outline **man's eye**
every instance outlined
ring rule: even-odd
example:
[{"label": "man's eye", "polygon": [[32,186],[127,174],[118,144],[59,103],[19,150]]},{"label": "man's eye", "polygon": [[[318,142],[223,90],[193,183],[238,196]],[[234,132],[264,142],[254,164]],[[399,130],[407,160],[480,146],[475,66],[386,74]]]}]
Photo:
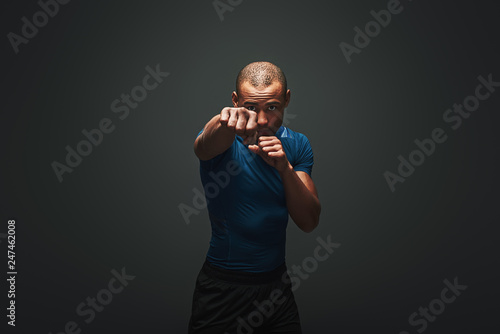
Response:
[{"label": "man's eye", "polygon": [[276,106],[269,106],[269,110],[272,111],[276,110]]},{"label": "man's eye", "polygon": [[255,110],[255,107],[253,106],[248,106],[247,109],[253,111]]}]

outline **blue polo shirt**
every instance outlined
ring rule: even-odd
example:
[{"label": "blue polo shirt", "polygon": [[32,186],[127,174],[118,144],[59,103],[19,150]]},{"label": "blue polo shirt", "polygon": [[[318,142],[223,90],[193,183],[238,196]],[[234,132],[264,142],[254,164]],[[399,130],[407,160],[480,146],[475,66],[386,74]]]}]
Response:
[{"label": "blue polo shirt", "polygon": [[[233,143],[226,151],[209,160],[200,160],[200,174],[205,193],[212,230],[210,245],[207,255],[207,260],[214,265],[222,268],[253,272],[264,272],[273,270],[285,262],[286,229],[288,221],[288,212],[282,180],[277,170],[248,149],[248,145],[244,145],[242,137],[236,135]],[[296,171],[303,171],[311,175],[313,163],[313,153],[309,141],[305,135],[281,126],[274,136],[280,139],[288,160]]]}]

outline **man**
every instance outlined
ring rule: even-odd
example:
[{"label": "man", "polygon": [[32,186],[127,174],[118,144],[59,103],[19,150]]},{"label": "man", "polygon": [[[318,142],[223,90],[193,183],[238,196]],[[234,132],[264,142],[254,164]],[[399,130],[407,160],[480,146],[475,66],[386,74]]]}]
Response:
[{"label": "man", "polygon": [[284,112],[290,101],[290,91],[287,87],[286,77],[279,67],[269,62],[253,62],[239,72],[236,82],[236,90],[232,94],[233,108],[227,107],[209,121],[198,135],[194,143],[194,152],[200,160],[200,173],[205,192],[212,229],[212,237],[205,262],[197,278],[189,327],[189,334],[262,333],[301,333],[300,320],[285,262],[286,229],[289,215],[300,229],[308,233],[315,229],[318,224],[321,208],[316,188],[311,178],[313,155],[310,144],[306,136],[282,126]]}]

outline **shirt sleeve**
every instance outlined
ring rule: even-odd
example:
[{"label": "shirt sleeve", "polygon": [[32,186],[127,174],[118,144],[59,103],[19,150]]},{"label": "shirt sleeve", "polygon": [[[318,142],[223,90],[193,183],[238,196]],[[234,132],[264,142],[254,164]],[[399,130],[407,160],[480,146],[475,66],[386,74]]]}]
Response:
[{"label": "shirt sleeve", "polygon": [[294,166],[293,167],[295,171],[302,171],[307,173],[312,177],[312,168],[314,164],[314,158],[312,148],[308,139],[306,136],[302,135],[299,140],[297,144],[297,158]]}]

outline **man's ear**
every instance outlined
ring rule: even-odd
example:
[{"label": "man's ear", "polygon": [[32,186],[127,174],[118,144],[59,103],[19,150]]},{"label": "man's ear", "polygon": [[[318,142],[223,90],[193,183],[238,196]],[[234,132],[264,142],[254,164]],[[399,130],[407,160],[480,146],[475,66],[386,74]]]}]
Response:
[{"label": "man's ear", "polygon": [[237,91],[233,91],[232,95],[232,99],[233,105],[235,108],[238,107],[238,96],[236,92]]},{"label": "man's ear", "polygon": [[290,89],[288,89],[285,95],[285,108],[287,107],[290,101],[291,93]]}]

